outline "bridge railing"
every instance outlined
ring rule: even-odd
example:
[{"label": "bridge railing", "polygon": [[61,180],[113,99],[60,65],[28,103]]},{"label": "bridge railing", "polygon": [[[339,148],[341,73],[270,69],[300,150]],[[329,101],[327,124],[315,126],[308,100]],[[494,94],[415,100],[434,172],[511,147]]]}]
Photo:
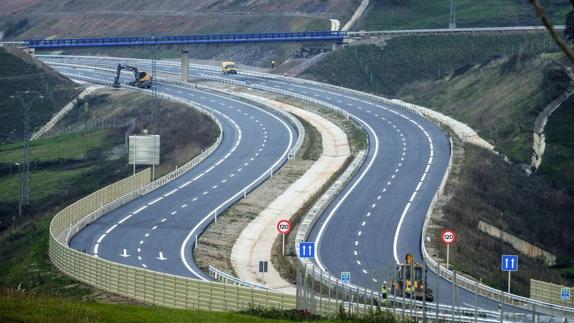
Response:
[{"label": "bridge railing", "polygon": [[337,31],[310,31],[308,32],[264,33],[238,34],[206,34],[183,36],[132,37],[98,38],[51,39],[35,40],[26,40],[27,47],[38,49],[69,48],[94,47],[127,46],[156,45],[209,44],[235,43],[270,42],[311,41],[333,41],[342,42],[347,32]]}]

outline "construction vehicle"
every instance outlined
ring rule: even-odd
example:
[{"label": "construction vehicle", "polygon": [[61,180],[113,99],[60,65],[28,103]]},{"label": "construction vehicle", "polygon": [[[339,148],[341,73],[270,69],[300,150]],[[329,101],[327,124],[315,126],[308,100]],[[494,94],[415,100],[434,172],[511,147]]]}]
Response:
[{"label": "construction vehicle", "polygon": [[223,75],[224,74],[237,74],[237,68],[234,62],[230,61],[223,61],[221,65]]},{"label": "construction vehicle", "polygon": [[391,294],[399,297],[414,298],[412,299],[423,300],[424,297],[428,301],[433,301],[433,292],[426,282],[426,273],[425,273],[422,265],[415,262],[413,255],[407,254],[405,258],[405,262],[397,265],[396,268],[396,277],[393,278],[391,286]]},{"label": "construction vehicle", "polygon": [[124,70],[132,71],[134,75],[134,81],[127,83],[131,86],[141,88],[148,89],[152,87],[152,82],[153,76],[144,72],[139,72],[137,67],[122,64],[118,64],[117,68],[117,72],[114,80],[113,87],[116,88],[120,88],[121,86],[120,81],[121,71]]}]

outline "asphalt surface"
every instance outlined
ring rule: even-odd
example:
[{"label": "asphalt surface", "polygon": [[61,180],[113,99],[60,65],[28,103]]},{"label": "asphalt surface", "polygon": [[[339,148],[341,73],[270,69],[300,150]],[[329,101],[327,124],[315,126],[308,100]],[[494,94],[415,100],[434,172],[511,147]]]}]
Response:
[{"label": "asphalt surface", "polygon": [[[322,100],[346,110],[362,123],[369,136],[369,149],[367,159],[353,179],[324,212],[310,234],[309,241],[315,241],[318,246],[314,263],[338,277],[341,272],[350,272],[353,284],[377,290],[385,279],[389,281],[396,263],[403,260],[407,253],[413,254],[417,262],[422,263],[421,242],[421,233],[427,211],[446,171],[450,155],[449,138],[437,125],[422,116],[363,97],[328,89],[324,87],[261,77],[254,77],[240,74],[225,76],[216,71],[191,68],[190,76],[212,76],[230,78],[250,84],[260,84]],[[463,288],[453,288],[451,283],[428,271],[429,286],[434,289],[435,300],[443,304],[455,303],[459,306],[475,306],[475,295]],[[112,68],[118,61],[87,58],[75,60],[78,62]],[[498,311],[498,303],[481,296],[477,300],[480,308]],[[163,72],[178,73],[179,67],[158,62],[157,69]]]},{"label": "asphalt surface", "polygon": [[[243,189],[251,183],[250,190],[267,178],[271,168],[276,169],[286,161],[289,150],[296,140],[296,130],[286,121],[272,113],[245,103],[209,93],[160,84],[157,91],[175,96],[210,107],[222,124],[224,136],[221,145],[210,157],[188,172],[162,187],[105,215],[74,236],[70,243],[70,247],[119,263],[177,275],[207,279],[206,275],[198,268],[193,259],[192,252],[195,239],[215,217],[211,214],[215,209],[219,215],[243,195]],[[83,74],[87,76],[109,80],[109,74],[58,68],[62,72]]]}]

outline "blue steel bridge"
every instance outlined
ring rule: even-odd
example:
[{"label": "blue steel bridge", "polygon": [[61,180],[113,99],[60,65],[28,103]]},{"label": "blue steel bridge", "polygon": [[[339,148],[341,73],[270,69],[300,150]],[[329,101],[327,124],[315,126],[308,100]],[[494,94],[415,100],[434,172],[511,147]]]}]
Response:
[{"label": "blue steel bridge", "polygon": [[313,31],[309,32],[291,32],[269,33],[233,34],[204,34],[184,36],[115,37],[109,38],[84,38],[62,39],[40,40],[28,40],[24,42],[26,47],[38,50],[44,50],[74,48],[103,47],[140,46],[179,45],[218,44],[264,43],[265,42],[325,42],[342,43],[347,35],[347,32],[339,31]]}]

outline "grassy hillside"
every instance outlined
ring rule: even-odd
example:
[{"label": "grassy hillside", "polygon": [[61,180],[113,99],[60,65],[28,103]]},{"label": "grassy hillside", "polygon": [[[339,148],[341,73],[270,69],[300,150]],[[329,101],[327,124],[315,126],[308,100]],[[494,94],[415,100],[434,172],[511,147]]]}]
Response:
[{"label": "grassy hillside", "polygon": [[[17,49],[10,49],[0,48],[0,91],[0,116],[3,120],[0,124],[0,144],[18,140],[23,137],[24,111],[20,102],[9,97],[23,91],[37,91],[44,96],[44,100],[37,100],[30,106],[31,114],[31,127],[32,131],[46,123],[51,117],[56,112],[81,92],[77,85],[66,78],[56,73],[51,69],[38,61],[32,60],[30,56]],[[26,103],[30,102],[25,98]]]},{"label": "grassy hillside", "polygon": [[400,93],[400,97],[407,101],[433,108],[468,124],[483,137],[494,144],[497,148],[511,159],[526,162],[530,160],[533,139],[532,134],[535,119],[546,106],[565,91],[569,84],[569,79],[561,66],[554,61],[554,57],[544,56],[516,55],[506,59],[498,59],[484,65],[469,65],[456,71],[448,77],[435,80],[415,83],[405,87]]},{"label": "grassy hillside", "polygon": [[491,59],[495,56],[509,56],[520,53],[535,54],[545,52],[554,52],[558,50],[545,33],[535,34],[505,35],[460,35],[418,36],[390,39],[383,46],[367,45],[346,47],[330,55],[318,64],[310,68],[303,76],[309,78],[375,93],[379,93],[389,96],[396,96],[402,87],[415,81],[430,80],[445,76],[454,71],[469,64],[481,64]]},{"label": "grassy hillside", "polygon": [[[536,259],[521,256],[521,268],[517,273],[513,273],[513,291],[528,296],[530,278],[564,284],[570,286],[574,283],[573,269],[566,264],[573,265],[574,236],[570,233],[574,223],[574,219],[571,215],[574,208],[574,198],[550,184],[542,177],[538,175],[526,176],[523,171],[505,162],[499,157],[481,148],[466,144],[464,148],[464,160],[460,160],[445,189],[450,199],[442,209],[444,216],[439,222],[442,227],[455,229],[460,239],[450,250],[451,261],[457,269],[469,273],[491,285],[502,289],[506,288],[506,275],[499,270],[501,254],[514,254],[518,253],[511,246],[487,235],[477,229],[479,220],[485,221],[526,240],[559,256],[560,265],[551,270]],[[440,242],[440,228],[434,228],[429,235],[433,238],[431,244],[446,260],[445,249]]]},{"label": "grassy hillside", "polygon": [[[374,0],[370,6],[366,16],[360,22],[356,29],[374,30],[391,29],[444,28],[449,28],[450,1],[406,0]],[[519,0],[456,0],[456,19],[457,27],[515,26],[520,25],[542,25],[529,1]],[[545,6],[550,17],[555,24],[564,24],[566,15],[570,7],[569,1],[555,0],[540,1]]]}]

